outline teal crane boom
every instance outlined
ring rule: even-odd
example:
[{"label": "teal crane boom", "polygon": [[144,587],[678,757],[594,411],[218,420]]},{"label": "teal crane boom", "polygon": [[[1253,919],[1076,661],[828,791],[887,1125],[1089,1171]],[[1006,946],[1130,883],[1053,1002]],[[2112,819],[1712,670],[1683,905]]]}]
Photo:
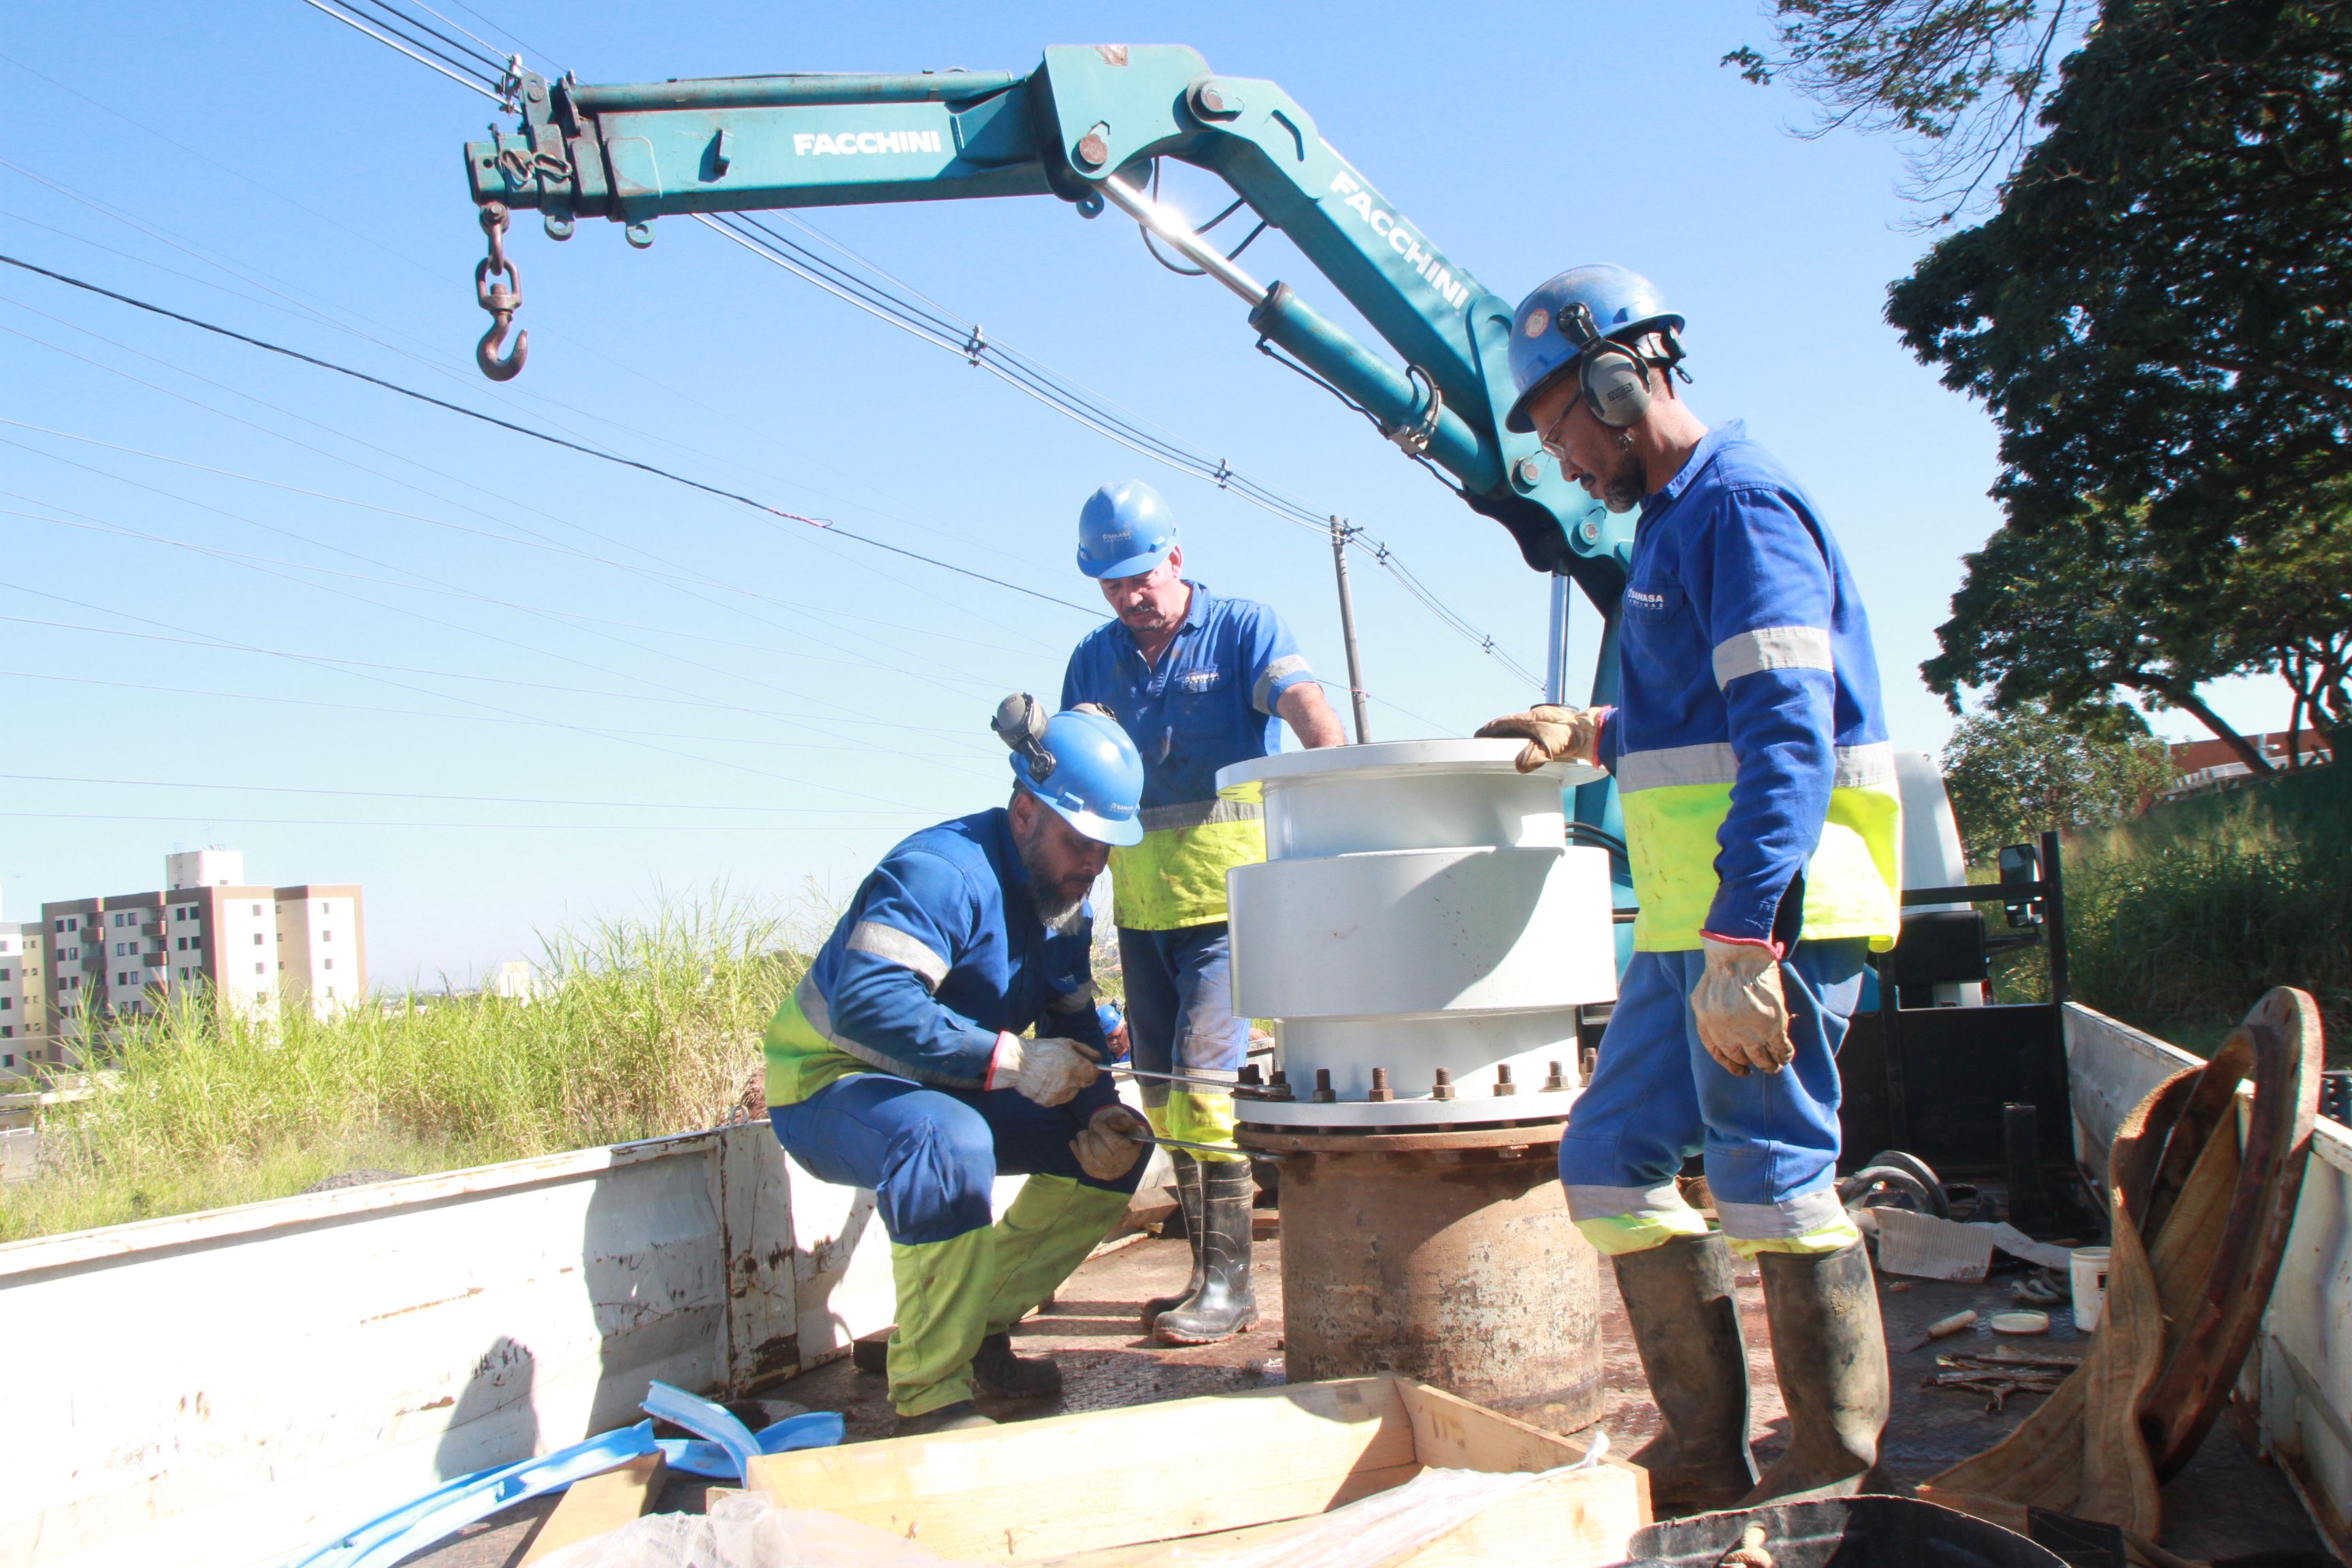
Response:
[{"label": "teal crane boom", "polygon": [[[477,277],[485,307],[496,314],[503,260],[498,226],[507,208],[538,208],[551,237],[568,238],[582,216],[618,221],[641,247],[662,216],[1013,195],[1056,195],[1089,218],[1116,205],[1244,300],[1255,331],[1365,411],[1395,446],[1447,474],[1465,502],[1508,530],[1528,567],[1573,577],[1613,633],[1632,531],[1564,479],[1533,437],[1505,432],[1501,420],[1514,395],[1506,361],[1512,307],[1447,255],[1318,133],[1311,117],[1272,81],[1217,76],[1195,50],[1180,46],[1051,47],[1030,73],[956,71],[900,75],[802,74],[589,86],[517,70],[511,85],[521,124],[465,148],[472,195],[493,234],[492,259]],[[1171,158],[1216,174],[1265,224],[1282,232],[1403,360],[1402,368],[1365,346],[1285,283],[1261,284],[1146,194],[1155,159]],[[499,316],[480,356],[486,372],[510,374],[517,361],[494,358],[507,318]],[[1605,637],[1596,698],[1614,688],[1613,634]]]}]

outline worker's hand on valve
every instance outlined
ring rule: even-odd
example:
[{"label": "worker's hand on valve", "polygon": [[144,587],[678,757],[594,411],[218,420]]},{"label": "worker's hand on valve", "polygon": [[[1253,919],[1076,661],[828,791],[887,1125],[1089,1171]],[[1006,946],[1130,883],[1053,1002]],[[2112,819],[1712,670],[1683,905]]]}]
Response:
[{"label": "worker's hand on valve", "polygon": [[1530,773],[1549,763],[1565,761],[1590,763],[1596,763],[1598,735],[1608,709],[1585,710],[1543,703],[1529,710],[1494,720],[1475,731],[1475,738],[1523,740],[1527,742],[1515,762],[1521,773]]},{"label": "worker's hand on valve", "polygon": [[1745,1077],[1752,1069],[1770,1074],[1780,1072],[1795,1055],[1789,1030],[1790,1017],[1781,984],[1777,952],[1769,945],[1727,942],[1702,934],[1705,967],[1689,997],[1693,1016],[1703,1047],[1728,1073]]},{"label": "worker's hand on valve", "polygon": [[1094,1081],[1099,1073],[1097,1053],[1080,1042],[1059,1037],[1026,1040],[1001,1032],[986,1081],[987,1089],[1010,1087],[1038,1105],[1050,1107],[1064,1104]]},{"label": "worker's hand on valve", "polygon": [[1139,1140],[1150,1131],[1144,1119],[1123,1103],[1099,1107],[1070,1146],[1083,1172],[1097,1181],[1116,1181],[1129,1173],[1149,1146]]}]

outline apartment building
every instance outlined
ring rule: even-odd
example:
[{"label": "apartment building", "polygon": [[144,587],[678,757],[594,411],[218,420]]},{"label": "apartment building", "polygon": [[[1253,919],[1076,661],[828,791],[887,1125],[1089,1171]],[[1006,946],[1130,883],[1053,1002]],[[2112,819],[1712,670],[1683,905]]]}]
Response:
[{"label": "apartment building", "polygon": [[152,1013],[191,987],[200,987],[219,1005],[251,1017],[274,1017],[284,1005],[307,1006],[320,1016],[365,995],[364,900],[359,885],[257,886],[246,881],[242,852],[215,847],[167,856],[165,889],[44,904],[40,933],[50,946],[49,977],[39,989],[49,1009],[48,1037],[62,1052],[95,1022],[101,1032],[113,1023]]},{"label": "apartment building", "polygon": [[286,1005],[308,1005],[320,1016],[365,998],[367,981],[363,899],[360,885],[305,885],[274,889],[280,994]]},{"label": "apartment building", "polygon": [[26,973],[25,952],[25,928],[21,922],[0,921],[0,1085],[26,1076],[36,1061],[36,1041],[29,1032],[26,998],[29,987],[37,993],[37,978]]}]

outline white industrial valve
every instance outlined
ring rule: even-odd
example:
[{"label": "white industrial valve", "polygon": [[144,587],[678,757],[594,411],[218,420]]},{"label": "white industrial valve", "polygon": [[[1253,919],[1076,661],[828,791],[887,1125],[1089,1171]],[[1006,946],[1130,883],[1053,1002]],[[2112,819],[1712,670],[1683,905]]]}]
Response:
[{"label": "white industrial valve", "polygon": [[1562,788],[1602,776],[1594,769],[1558,763],[1523,776],[1514,767],[1518,741],[1446,740],[1352,746],[1278,754],[1222,769],[1219,786],[1262,785],[1268,859],[1229,873],[1235,1006],[1245,1015],[1278,1020],[1278,1057],[1289,1099],[1249,1093],[1235,1107],[1244,1124],[1381,1131],[1528,1121],[1563,1116],[1580,1088],[1577,1008],[1616,996],[1616,956],[1607,851],[1565,842]]}]

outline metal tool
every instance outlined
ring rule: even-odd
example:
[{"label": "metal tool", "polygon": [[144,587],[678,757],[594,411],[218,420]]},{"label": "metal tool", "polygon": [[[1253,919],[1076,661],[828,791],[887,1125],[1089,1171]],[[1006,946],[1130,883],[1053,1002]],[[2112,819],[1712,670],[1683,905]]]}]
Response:
[{"label": "metal tool", "polygon": [[1110,1065],[1101,1068],[1106,1073],[1136,1079],[1217,1090],[1241,1096],[1263,1092],[1262,1087],[1239,1083],[1235,1081],[1203,1078],[1182,1074],[1160,1073],[1118,1065]]},{"label": "metal tool", "polygon": [[1178,1151],[1221,1155],[1230,1157],[1239,1155],[1253,1161],[1278,1161],[1286,1157],[1281,1153],[1240,1150],[1231,1145],[1213,1145],[1162,1137],[1151,1133],[1129,1131],[1119,1134],[1133,1142]]}]

